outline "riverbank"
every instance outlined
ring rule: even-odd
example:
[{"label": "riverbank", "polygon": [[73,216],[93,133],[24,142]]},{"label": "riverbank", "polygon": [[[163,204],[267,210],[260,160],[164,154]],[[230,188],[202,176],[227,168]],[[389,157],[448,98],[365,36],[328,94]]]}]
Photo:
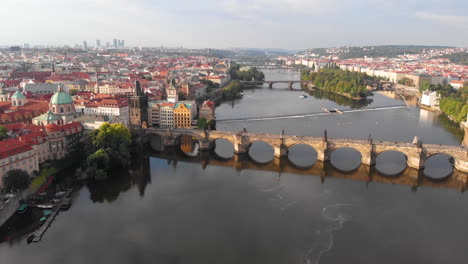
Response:
[{"label": "riverbank", "polygon": [[8,203],[1,205],[0,216],[0,227],[2,227],[16,212],[21,205],[27,203],[39,193],[40,193],[47,189],[56,179],[61,178],[59,177],[55,176],[68,170],[73,170],[81,163],[82,159],[80,159],[81,153],[77,152],[74,152],[64,159],[56,161],[49,161],[41,165],[41,169],[37,176],[31,182],[28,188],[18,193],[14,194],[15,196],[9,199]]},{"label": "riverbank", "polygon": [[363,97],[357,96],[359,97],[353,97],[351,94],[347,93],[340,92],[328,90],[326,89],[314,86],[310,87],[307,85],[305,85],[302,89],[308,92],[312,92],[313,90],[320,89],[320,90],[332,93],[346,97],[353,100],[366,100],[367,98],[368,97]]}]

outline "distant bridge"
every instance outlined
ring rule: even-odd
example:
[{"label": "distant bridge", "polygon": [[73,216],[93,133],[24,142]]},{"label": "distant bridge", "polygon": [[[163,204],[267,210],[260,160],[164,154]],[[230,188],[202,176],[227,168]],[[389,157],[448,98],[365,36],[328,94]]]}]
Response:
[{"label": "distant bridge", "polygon": [[407,162],[407,167],[413,168],[417,170],[424,168],[425,162],[431,156],[437,154],[446,154],[452,157],[454,162],[454,168],[462,172],[468,172],[468,151],[465,147],[440,145],[423,144],[416,137],[414,143],[389,142],[385,141],[375,141],[370,138],[367,140],[361,140],[328,138],[325,131],[324,137],[311,137],[271,134],[250,133],[244,130],[240,132],[220,131],[209,131],[186,129],[176,129],[150,128],[145,130],[148,141],[155,150],[162,150],[166,147],[180,145],[180,139],[182,135],[187,135],[198,141],[201,150],[208,150],[213,148],[217,139],[224,139],[232,143],[236,154],[243,154],[248,153],[249,149],[253,142],[258,141],[263,141],[270,145],[274,150],[274,155],[279,158],[288,156],[288,149],[297,144],[307,145],[315,149],[317,153],[317,159],[324,162],[329,161],[331,153],[335,150],[341,148],[351,148],[357,150],[361,155],[361,163],[370,166],[374,165],[378,155],[386,151],[398,151],[405,155]]},{"label": "distant bridge", "polygon": [[301,85],[301,86],[305,84],[313,84],[313,82],[311,81],[292,80],[291,80],[277,80],[273,81],[240,81],[241,84],[250,85],[259,85],[268,84],[269,86],[269,88],[273,88],[273,84],[280,83],[284,83],[288,84],[288,89],[290,90],[294,89],[291,87],[296,83],[300,83]]},{"label": "distant bridge", "polygon": [[263,65],[257,64],[258,65],[252,64],[239,64],[243,67],[254,67],[260,69],[296,69],[295,67],[284,65],[275,65],[261,64]]}]

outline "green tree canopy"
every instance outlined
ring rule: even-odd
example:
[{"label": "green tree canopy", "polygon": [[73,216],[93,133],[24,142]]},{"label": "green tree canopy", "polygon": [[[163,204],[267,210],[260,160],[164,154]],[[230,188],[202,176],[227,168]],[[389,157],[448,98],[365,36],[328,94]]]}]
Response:
[{"label": "green tree canopy", "polygon": [[21,191],[25,189],[29,186],[30,180],[30,178],[27,172],[23,170],[17,169],[13,170],[11,170],[7,172],[3,179],[3,184],[4,182],[5,189],[12,191],[17,191],[15,190]]},{"label": "green tree canopy", "polygon": [[2,140],[8,137],[7,132],[8,132],[7,128],[3,127],[5,126],[0,126],[0,140]]},{"label": "green tree canopy", "polygon": [[431,89],[431,85],[430,83],[426,81],[422,81],[420,84],[420,85],[419,89],[421,93],[427,90]]},{"label": "green tree canopy", "polygon": [[314,85],[322,89],[333,92],[348,94],[354,97],[360,97],[364,98],[371,93],[366,89],[365,81],[369,80],[376,81],[380,80],[380,78],[370,76],[365,73],[354,72],[331,68],[322,68],[317,72],[306,70],[301,71],[301,79],[305,81],[310,81],[314,82]]},{"label": "green tree canopy", "polygon": [[265,78],[264,74],[261,70],[260,72],[256,67],[253,67],[247,70],[240,70],[241,65],[236,64],[236,65],[231,66],[229,72],[233,80],[250,81],[254,80],[255,81],[263,81]]},{"label": "green tree canopy", "polygon": [[80,169],[80,174],[86,174],[86,177],[105,178],[106,174],[106,171],[112,168],[124,167],[128,166],[131,158],[130,149],[132,141],[131,138],[131,132],[122,124],[118,123],[114,124],[105,123],[99,128],[89,133],[84,139],[84,149],[88,157],[86,161],[84,172]]}]

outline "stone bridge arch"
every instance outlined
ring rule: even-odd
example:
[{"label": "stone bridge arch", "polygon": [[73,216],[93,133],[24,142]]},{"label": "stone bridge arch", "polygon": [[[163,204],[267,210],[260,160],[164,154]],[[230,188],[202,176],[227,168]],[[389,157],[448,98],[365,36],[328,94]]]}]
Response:
[{"label": "stone bridge arch", "polygon": [[[425,160],[435,154],[449,154],[454,160],[454,166],[457,171],[468,172],[468,149],[458,146],[428,145],[417,141],[416,144],[410,143],[393,142],[366,140],[359,140],[328,138],[325,133],[324,137],[314,137],[298,136],[279,134],[268,134],[250,133],[245,130],[240,132],[226,131],[207,131],[191,129],[146,128],[145,131],[145,142],[157,139],[158,146],[161,142],[163,147],[168,147],[175,146],[178,137],[184,134],[194,137],[201,145],[201,150],[208,150],[216,139],[225,139],[234,145],[235,154],[244,154],[248,153],[250,145],[257,140],[265,142],[274,148],[276,157],[286,157],[288,154],[288,149],[294,145],[301,144],[312,147],[317,153],[317,159],[321,161],[328,161],[330,158],[330,153],[335,150],[341,148],[351,148],[357,150],[361,155],[361,163],[368,165],[374,165],[376,157],[382,153],[389,150],[401,152],[407,158],[407,167],[416,169],[420,169],[424,167]],[[149,134],[156,134],[160,136],[153,137]]]},{"label": "stone bridge arch", "polygon": [[464,147],[452,146],[451,147],[436,145],[424,145],[424,146],[426,150],[426,160],[432,156],[439,154],[444,154],[448,155],[453,158],[453,163],[454,169],[456,169],[460,171],[468,171],[468,154],[467,149],[463,148]]},{"label": "stone bridge arch", "polygon": [[322,161],[328,161],[327,145],[323,138],[318,137],[312,138],[307,138],[307,139],[299,137],[294,137],[292,138],[287,138],[283,141],[285,146],[288,150],[291,148],[296,145],[305,145],[310,147],[316,151],[317,155],[317,160]]},{"label": "stone bridge arch", "polygon": [[[273,161],[275,157],[275,146],[271,144],[272,143],[267,140],[263,140],[260,138],[254,138],[249,141],[247,148],[249,157],[254,161],[258,163],[264,164],[269,163]],[[270,148],[271,148],[272,152],[272,157],[265,160],[259,160],[257,156],[256,158],[254,154],[253,156],[251,151],[252,149],[252,145],[256,143],[259,143],[264,144]]]},{"label": "stone bridge arch", "polygon": [[423,149],[414,144],[406,143],[398,143],[392,144],[381,142],[376,142],[374,145],[374,149],[375,159],[379,155],[385,152],[390,151],[396,151],[402,153],[406,158],[406,166],[410,168],[414,168],[419,169],[424,167],[424,159],[425,153]]},{"label": "stone bridge arch", "polygon": [[[376,170],[383,175],[395,177],[401,175],[407,170],[410,168],[408,164],[408,154],[403,152],[399,150],[395,150],[389,149],[387,150],[382,150],[379,152],[375,152],[375,162],[374,162]],[[403,156],[404,160],[403,162],[400,162],[405,166],[399,170],[392,171],[393,167],[390,171],[385,171],[385,169],[379,169],[379,166],[385,166],[385,165],[378,162],[378,158],[382,156],[383,154],[391,152],[397,153]],[[387,162],[383,162],[381,163],[385,163]]]},{"label": "stone bridge arch", "polygon": [[328,148],[329,156],[335,150],[343,148],[350,148],[355,150],[361,154],[361,164],[369,165],[373,165],[375,161],[374,159],[373,152],[373,146],[367,141],[353,140],[339,139],[341,140],[334,139],[330,139],[328,144]]}]

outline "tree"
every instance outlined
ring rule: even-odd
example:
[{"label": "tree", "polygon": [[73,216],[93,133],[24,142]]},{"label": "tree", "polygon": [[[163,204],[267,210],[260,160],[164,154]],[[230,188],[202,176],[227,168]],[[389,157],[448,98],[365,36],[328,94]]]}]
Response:
[{"label": "tree", "polygon": [[422,81],[420,84],[420,88],[419,89],[421,93],[425,91],[430,89],[431,88],[431,84],[430,83],[426,81]]},{"label": "tree", "polygon": [[197,127],[200,129],[206,130],[211,128],[212,124],[212,120],[209,121],[202,117],[198,119],[197,123]]},{"label": "tree", "polygon": [[110,165],[110,158],[105,149],[100,149],[98,150],[87,158],[87,163],[88,167],[92,167],[104,169],[109,169]]},{"label": "tree", "polygon": [[17,169],[13,170],[11,170],[7,172],[3,180],[4,182],[5,189],[12,191],[21,191],[25,189],[29,186],[30,178],[27,172],[23,170]]},{"label": "tree", "polygon": [[0,140],[2,140],[8,137],[7,132],[8,132],[7,128],[6,128],[2,126],[0,126]]},{"label": "tree", "polygon": [[181,91],[179,91],[178,94],[179,100],[181,100],[182,101],[187,99],[185,93]]},{"label": "tree", "polygon": [[78,90],[72,89],[73,90],[69,90],[69,94],[72,96],[76,95],[78,92]]},{"label": "tree", "polygon": [[78,169],[76,174],[87,175],[85,177],[104,178],[106,171],[112,168],[123,168],[128,166],[131,158],[130,149],[132,141],[132,136],[129,130],[122,124],[118,123],[114,124],[104,123],[100,128],[92,131],[83,139],[84,150],[88,157],[83,168]]}]

